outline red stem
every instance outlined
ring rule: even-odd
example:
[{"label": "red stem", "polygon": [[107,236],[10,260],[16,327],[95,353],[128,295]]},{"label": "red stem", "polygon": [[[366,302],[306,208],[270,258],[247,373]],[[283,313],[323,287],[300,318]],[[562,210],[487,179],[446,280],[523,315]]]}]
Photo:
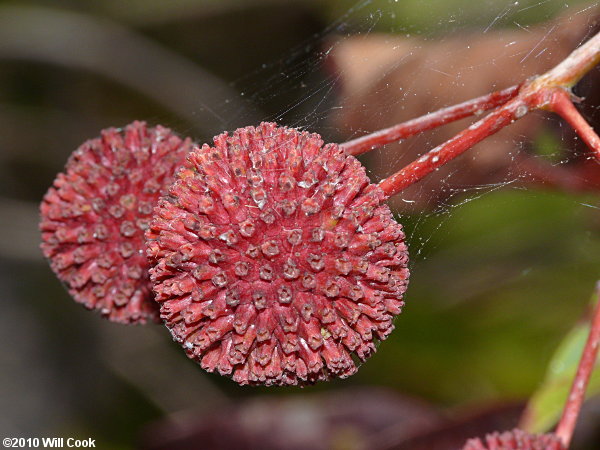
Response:
[{"label": "red stem", "polygon": [[506,89],[475,98],[453,106],[448,107],[376,132],[366,135],[344,143],[340,144],[347,154],[358,155],[387,144],[407,138],[428,130],[433,129],[460,119],[494,108],[507,102],[518,94],[520,86],[513,86]]},{"label": "red stem", "polygon": [[593,129],[581,115],[572,102],[569,93],[562,89],[557,89],[554,93],[548,108],[561,116],[566,121],[567,121],[576,132],[583,140],[589,148],[593,150],[596,159],[600,161],[600,139]]},{"label": "red stem", "polygon": [[436,169],[464,152],[479,142],[520,118],[533,109],[546,109],[557,113],[567,121],[584,141],[594,152],[596,159],[600,162],[600,138],[582,116],[573,104],[570,98],[570,94],[563,86],[545,86],[535,80],[530,84],[524,86],[517,96],[485,117],[443,144],[431,150],[396,173],[379,183],[380,187],[389,198],[412,184],[417,182]]},{"label": "red stem", "polygon": [[585,398],[585,393],[592,373],[594,369],[600,342],[600,281],[596,286],[596,292],[597,300],[589,334],[578,367],[562,416],[556,429],[555,433],[563,442],[568,449],[580,410]]},{"label": "red stem", "polygon": [[517,118],[527,113],[528,107],[522,99],[515,98],[472,125],[441,145],[433,149],[418,159],[406,166],[398,172],[379,183],[380,187],[389,198],[408,186],[418,181],[428,174],[452,159],[458,156],[479,142],[510,124]]},{"label": "red stem", "polygon": [[442,165],[461,154],[479,142],[527,114],[531,109],[548,109],[561,115],[576,131],[595,153],[600,162],[600,139],[572,104],[567,91],[600,61],[600,32],[574,51],[559,64],[549,71],[522,84],[431,113],[416,119],[365,136],[340,145],[349,154],[357,155],[378,147],[448,123],[473,114],[478,111],[495,107],[494,111],[448,141],[430,151],[388,178],[378,184],[388,198],[416,182]]}]

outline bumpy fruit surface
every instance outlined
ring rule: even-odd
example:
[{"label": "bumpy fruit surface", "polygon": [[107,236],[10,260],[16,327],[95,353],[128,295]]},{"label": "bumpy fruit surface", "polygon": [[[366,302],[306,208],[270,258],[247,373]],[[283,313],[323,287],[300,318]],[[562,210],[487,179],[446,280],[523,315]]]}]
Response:
[{"label": "bumpy fruit surface", "polygon": [[70,156],[64,172],[59,174],[45,196],[40,207],[41,214],[42,250],[60,280],[64,282],[74,299],[88,308],[98,310],[110,320],[122,323],[141,323],[158,320],[158,305],[154,301],[148,274],[148,265],[144,250],[144,231],[148,228],[154,206],[167,185],[173,182],[176,169],[182,165],[192,145],[190,140],[182,140],[163,127],[149,128],[142,122],[134,122],[121,130],[113,128],[102,131],[101,136],[86,142]]},{"label": "bumpy fruit surface", "polygon": [[263,122],[259,127],[249,127],[216,136],[213,147],[206,145],[195,149],[168,194],[159,201],[150,229],[146,233],[149,259],[153,264],[151,276],[162,317],[175,339],[183,345],[189,357],[198,360],[204,369],[231,376],[239,384],[293,385],[352,375],[359,364],[375,351],[377,342],[386,338],[393,329],[392,321],[401,310],[409,274],[407,268],[408,255],[401,226],[394,220],[379,188],[370,183],[361,164],[334,144],[325,145],[319,136]]},{"label": "bumpy fruit surface", "polygon": [[566,448],[560,439],[555,435],[551,433],[539,435],[532,435],[522,430],[517,429],[500,433],[496,432],[486,436],[484,441],[478,438],[469,440],[463,448],[463,450],[566,450]]}]

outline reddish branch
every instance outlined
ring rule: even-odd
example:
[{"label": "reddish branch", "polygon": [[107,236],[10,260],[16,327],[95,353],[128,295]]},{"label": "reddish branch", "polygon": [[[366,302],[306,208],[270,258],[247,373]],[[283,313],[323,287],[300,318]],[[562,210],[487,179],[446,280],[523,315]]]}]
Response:
[{"label": "reddish branch", "polygon": [[347,153],[355,156],[390,143],[409,138],[418,134],[473,115],[478,114],[503,104],[518,94],[520,86],[513,86],[506,89],[475,98],[453,106],[447,107],[408,121],[349,141],[340,145]]},{"label": "reddish branch", "polygon": [[569,96],[565,90],[556,90],[552,100],[552,105],[553,111],[561,116],[566,121],[567,121],[583,140],[587,146],[597,152],[600,147],[600,140],[592,128],[575,107]]},{"label": "reddish branch", "polygon": [[436,169],[472,147],[479,142],[502,129],[513,121],[518,109],[522,107],[520,103],[513,100],[493,112],[467,129],[463,131],[441,145],[433,149],[391,176],[382,181],[379,186],[389,198],[419,180]]},{"label": "reddish branch", "polygon": [[580,410],[585,398],[585,393],[592,373],[594,369],[600,343],[600,281],[596,288],[596,296],[598,300],[595,308],[595,312],[592,318],[590,333],[586,342],[570,392],[563,413],[556,430],[555,434],[560,437],[566,447],[568,447],[572,437]]},{"label": "reddish branch", "polygon": [[600,32],[577,49],[558,65],[544,74],[533,78],[519,85],[428,114],[419,118],[356,139],[340,145],[349,153],[356,155],[372,149],[454,121],[475,114],[480,111],[495,108],[491,113],[443,144],[433,149],[388,178],[382,181],[379,185],[388,197],[393,196],[472,147],[479,142],[536,109],[542,109],[552,111],[558,114],[568,122],[594,152],[596,158],[600,161],[600,139],[572,103],[570,89],[590,70],[600,61]]},{"label": "reddish branch", "polygon": [[[531,434],[519,428],[510,431],[490,433],[483,438],[476,438],[468,440],[462,450],[509,450],[514,449],[531,450],[535,449],[558,450],[564,450],[568,449],[585,396],[586,389],[594,369],[600,343],[600,280],[596,285],[596,308],[591,320],[591,327],[568,398],[564,407],[562,416],[555,432],[540,434]],[[521,427],[525,428],[522,421]]]}]

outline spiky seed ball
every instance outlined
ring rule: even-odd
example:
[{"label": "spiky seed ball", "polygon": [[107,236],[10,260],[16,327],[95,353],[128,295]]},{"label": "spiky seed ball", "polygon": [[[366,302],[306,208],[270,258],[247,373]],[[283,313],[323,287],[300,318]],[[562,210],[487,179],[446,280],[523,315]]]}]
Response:
[{"label": "spiky seed ball", "polygon": [[559,437],[552,433],[537,435],[533,435],[519,429],[513,430],[500,433],[496,432],[487,435],[484,442],[480,438],[470,439],[463,448],[463,450],[567,450]]},{"label": "spiky seed ball", "polygon": [[184,346],[189,357],[198,360],[204,369],[231,376],[240,384],[292,385],[348,376],[356,372],[358,361],[363,361],[375,351],[377,341],[385,339],[393,329],[392,321],[403,305],[402,297],[408,282],[407,251],[401,226],[394,220],[379,188],[370,183],[361,164],[334,144],[323,145],[320,136],[263,122],[259,127],[249,127],[215,137],[213,145],[195,149],[168,194],[159,201],[147,238],[148,256],[154,267],[150,271],[162,317],[176,340]]},{"label": "spiky seed ball", "polygon": [[175,169],[182,165],[192,145],[189,139],[182,140],[165,127],[148,128],[144,122],[134,122],[121,130],[112,128],[102,131],[100,137],[86,142],[71,155],[63,173],[59,174],[41,202],[42,251],[60,280],[64,282],[74,299],[88,308],[98,310],[110,320],[122,323],[141,323],[158,320],[158,305],[154,302],[148,274],[148,265],[144,250],[144,230],[148,227],[154,207],[165,186],[173,182]]}]

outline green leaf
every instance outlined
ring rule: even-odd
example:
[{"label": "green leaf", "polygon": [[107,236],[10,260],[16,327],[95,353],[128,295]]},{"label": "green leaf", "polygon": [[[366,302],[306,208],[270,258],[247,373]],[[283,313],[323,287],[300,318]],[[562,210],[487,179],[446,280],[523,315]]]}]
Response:
[{"label": "green leaf", "polygon": [[[590,325],[588,321],[578,324],[570,331],[558,347],[549,364],[544,381],[530,399],[525,412],[521,425],[526,430],[532,433],[541,433],[546,432],[553,428],[560,418],[586,341],[590,330]],[[597,360],[586,394],[587,398],[600,394],[600,360]],[[592,306],[596,303],[594,298]]]}]

